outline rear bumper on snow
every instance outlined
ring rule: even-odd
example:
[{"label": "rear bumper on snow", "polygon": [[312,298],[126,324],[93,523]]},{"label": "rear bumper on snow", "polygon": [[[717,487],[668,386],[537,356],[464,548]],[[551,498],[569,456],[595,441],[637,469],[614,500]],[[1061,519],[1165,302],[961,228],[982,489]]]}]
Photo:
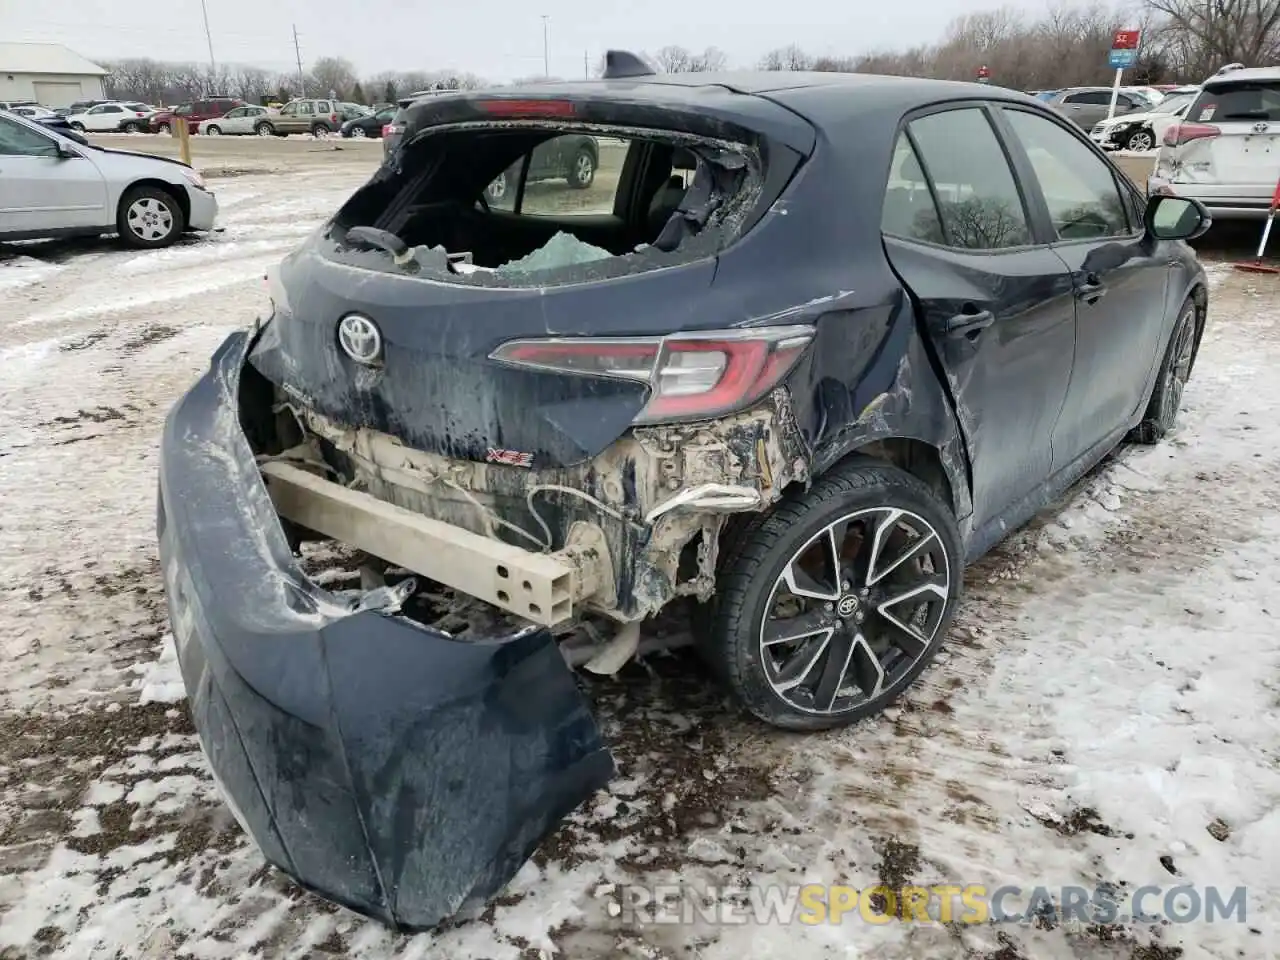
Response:
[{"label": "rear bumper on snow", "polygon": [[241,823],[270,862],[321,895],[403,929],[422,929],[500,890],[558,821],[613,776],[613,764],[582,696],[549,633],[533,627],[508,636],[464,643],[403,618],[361,610],[312,584],[297,567],[238,418],[239,378],[251,337],[236,333],[218,350],[208,371],[173,409],[166,423],[161,450],[158,532],[174,639],[195,725],[220,789]]}]

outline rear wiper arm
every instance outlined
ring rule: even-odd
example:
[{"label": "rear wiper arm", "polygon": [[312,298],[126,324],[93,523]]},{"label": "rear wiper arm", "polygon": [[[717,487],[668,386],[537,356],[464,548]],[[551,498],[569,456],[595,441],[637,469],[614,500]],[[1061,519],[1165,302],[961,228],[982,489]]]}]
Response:
[{"label": "rear wiper arm", "polygon": [[398,260],[408,253],[409,247],[403,240],[393,233],[379,228],[364,226],[356,226],[347,230],[344,236],[344,241],[353,245],[369,249],[380,249],[390,254]]}]

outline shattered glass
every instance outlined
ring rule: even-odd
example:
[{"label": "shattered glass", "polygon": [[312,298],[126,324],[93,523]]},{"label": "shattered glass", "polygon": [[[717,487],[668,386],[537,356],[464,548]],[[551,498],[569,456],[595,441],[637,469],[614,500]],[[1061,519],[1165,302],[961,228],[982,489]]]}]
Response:
[{"label": "shattered glass", "polygon": [[569,233],[560,230],[546,244],[523,257],[506,263],[495,269],[498,274],[517,273],[554,269],[611,258],[613,254],[608,250],[586,243]]}]

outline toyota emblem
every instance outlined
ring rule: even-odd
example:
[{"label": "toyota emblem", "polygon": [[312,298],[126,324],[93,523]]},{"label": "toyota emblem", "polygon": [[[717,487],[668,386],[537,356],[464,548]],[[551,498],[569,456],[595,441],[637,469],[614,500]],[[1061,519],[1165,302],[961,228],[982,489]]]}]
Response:
[{"label": "toyota emblem", "polygon": [[1269,124],[1266,122],[1257,122],[1252,128],[1253,132],[1259,134],[1265,133],[1269,128]]},{"label": "toyota emblem", "polygon": [[338,325],[338,340],[343,350],[352,360],[365,365],[375,365],[379,360],[382,350],[382,337],[376,324],[367,317],[352,313],[342,318]]}]

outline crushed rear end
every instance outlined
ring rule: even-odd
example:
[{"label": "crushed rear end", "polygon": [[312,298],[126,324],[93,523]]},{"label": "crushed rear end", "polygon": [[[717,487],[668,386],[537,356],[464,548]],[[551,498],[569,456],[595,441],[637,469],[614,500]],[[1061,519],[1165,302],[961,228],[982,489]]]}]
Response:
[{"label": "crushed rear end", "polygon": [[[311,890],[401,928],[424,928],[497,892],[561,818],[607,782],[614,768],[558,638],[588,613],[619,625],[623,659],[634,650],[635,624],[678,596],[711,594],[719,532],[732,513],[763,510],[808,473],[805,445],[792,413],[785,378],[806,351],[819,303],[750,313],[739,290],[714,286],[718,259],[766,216],[814,143],[810,125],[778,105],[723,90],[636,92],[626,85],[586,84],[535,97],[447,96],[414,107],[387,164],[273,277],[271,316],[221,347],[209,371],[169,415],[162,446],[159,531],[174,637],[200,738],[225,797],[267,858]],[[534,148],[564,134],[630,139],[612,214],[549,222],[521,216],[522,184],[509,211],[491,211],[480,197],[491,179]],[[296,554],[305,542],[329,539],[357,552],[361,589],[331,592],[304,575]],[[439,618],[441,589],[485,609],[463,630]]]}]

